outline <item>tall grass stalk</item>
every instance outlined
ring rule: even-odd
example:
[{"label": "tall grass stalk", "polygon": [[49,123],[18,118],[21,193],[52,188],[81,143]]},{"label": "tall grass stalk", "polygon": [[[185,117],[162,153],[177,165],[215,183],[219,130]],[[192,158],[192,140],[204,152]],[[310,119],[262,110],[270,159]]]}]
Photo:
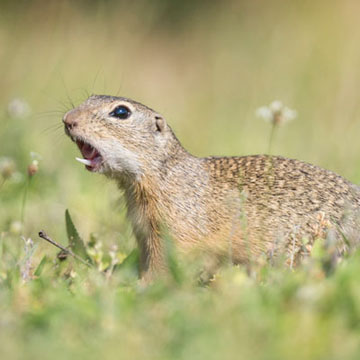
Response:
[{"label": "tall grass stalk", "polygon": [[277,126],[278,125],[274,122],[273,122],[271,127],[269,139],[268,146],[268,155],[271,155],[272,153],[272,147],[274,140],[276,130]]},{"label": "tall grass stalk", "polygon": [[20,220],[21,218],[21,223],[24,227],[25,216],[26,204],[27,203],[28,191],[31,184],[32,179],[32,175],[28,175],[25,184],[23,197],[22,202],[21,211],[21,215]]},{"label": "tall grass stalk", "polygon": [[6,178],[3,178],[0,184],[0,190],[1,190],[6,181]]}]

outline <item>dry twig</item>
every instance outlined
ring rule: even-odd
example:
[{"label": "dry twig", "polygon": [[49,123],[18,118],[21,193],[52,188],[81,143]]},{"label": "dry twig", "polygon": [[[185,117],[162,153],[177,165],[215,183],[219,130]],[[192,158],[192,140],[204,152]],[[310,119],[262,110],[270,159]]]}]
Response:
[{"label": "dry twig", "polygon": [[64,252],[70,255],[87,266],[90,267],[92,267],[90,263],[85,260],[70,250],[71,249],[66,248],[49,237],[44,231],[40,231],[38,234],[40,238],[41,238],[45,240],[50,243],[56,247],[60,249]]}]

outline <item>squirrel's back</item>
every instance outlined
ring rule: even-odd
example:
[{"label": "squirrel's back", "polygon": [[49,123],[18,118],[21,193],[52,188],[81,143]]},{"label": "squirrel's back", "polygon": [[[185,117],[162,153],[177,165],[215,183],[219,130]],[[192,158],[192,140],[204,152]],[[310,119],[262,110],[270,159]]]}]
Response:
[{"label": "squirrel's back", "polygon": [[233,229],[234,237],[245,237],[249,240],[248,249],[253,246],[261,252],[265,249],[268,254],[273,254],[284,249],[301,254],[307,251],[303,245],[305,241],[309,251],[315,238],[324,237],[330,229],[337,238],[339,251],[344,251],[346,245],[342,236],[347,237],[353,244],[358,242],[360,199],[359,187],[351,183],[335,173],[301,161],[275,156],[255,155],[240,157],[214,157],[204,159],[206,165],[209,169],[214,187],[214,197],[218,203],[226,198],[226,190],[229,186],[239,191],[241,195],[240,216],[242,222],[237,231]]}]

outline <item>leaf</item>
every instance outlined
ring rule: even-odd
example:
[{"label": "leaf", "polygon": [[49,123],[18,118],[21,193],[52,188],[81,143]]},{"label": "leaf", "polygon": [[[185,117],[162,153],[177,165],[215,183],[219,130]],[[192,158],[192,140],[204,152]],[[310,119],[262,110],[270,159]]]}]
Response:
[{"label": "leaf", "polygon": [[115,265],[114,270],[112,271],[116,271],[121,270],[125,268],[130,269],[137,273],[138,273],[139,263],[139,261],[140,257],[138,248],[135,248],[135,249],[131,251],[129,255],[119,264]]},{"label": "leaf", "polygon": [[86,260],[92,263],[91,259],[88,254],[87,254],[85,245],[78,232],[73,222],[69,212],[66,208],[65,215],[66,229],[70,247],[73,252],[77,255]]},{"label": "leaf", "polygon": [[34,273],[34,275],[38,277],[39,276],[40,276],[48,259],[47,258],[45,254],[41,260]]}]

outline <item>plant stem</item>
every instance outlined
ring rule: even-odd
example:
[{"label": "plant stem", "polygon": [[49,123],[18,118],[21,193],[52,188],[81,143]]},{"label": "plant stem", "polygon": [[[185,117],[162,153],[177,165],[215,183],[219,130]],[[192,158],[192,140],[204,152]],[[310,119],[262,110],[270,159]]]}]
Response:
[{"label": "plant stem", "polygon": [[275,132],[276,128],[277,127],[275,122],[273,123],[272,124],[269,140],[268,153],[270,156],[271,154],[272,146]]},{"label": "plant stem", "polygon": [[0,184],[0,189],[1,189],[6,181],[6,178],[3,178],[2,182]]},{"label": "plant stem", "polygon": [[28,189],[30,185],[32,176],[28,176],[25,186],[23,199],[22,203],[21,214],[21,222],[23,226],[24,224],[25,210],[27,197]]},{"label": "plant stem", "polygon": [[85,265],[89,267],[92,267],[92,265],[82,258],[76,254],[71,251],[71,250],[66,248],[60,244],[55,241],[47,235],[44,231],[40,231],[38,234],[40,238],[41,238],[47,241],[56,247],[60,249],[66,253],[70,255],[76,259],[81,262]]}]

